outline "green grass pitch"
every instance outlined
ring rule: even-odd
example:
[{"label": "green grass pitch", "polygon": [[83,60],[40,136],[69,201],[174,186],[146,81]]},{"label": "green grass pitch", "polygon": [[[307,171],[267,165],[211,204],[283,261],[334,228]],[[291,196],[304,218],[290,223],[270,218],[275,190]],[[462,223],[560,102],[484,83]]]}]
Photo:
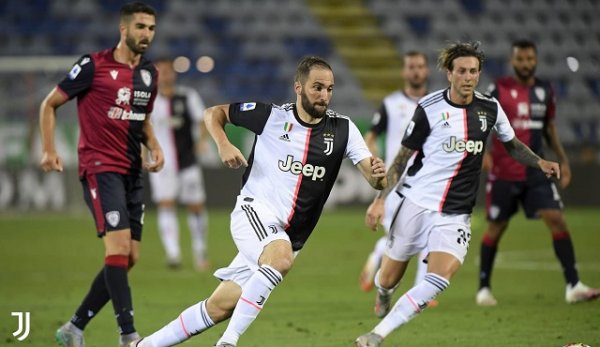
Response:
[{"label": "green grass pitch", "polygon": [[[564,280],[552,250],[549,234],[540,221],[525,221],[521,215],[514,219],[501,245],[493,285],[499,306],[491,308],[479,308],[473,303],[477,284],[479,243],[484,223],[481,210],[474,212],[471,247],[464,265],[452,281],[448,290],[439,297],[440,305],[424,312],[410,323],[388,337],[384,346],[562,346],[570,342],[583,342],[593,346],[600,345],[600,301],[568,306],[564,301]],[[272,295],[263,312],[240,340],[240,346],[350,346],[357,336],[370,330],[378,321],[371,312],[375,293],[361,293],[357,280],[363,262],[380,234],[368,231],[363,225],[364,209],[354,208],[325,212],[317,228],[296,261],[294,268]],[[86,292],[92,279],[103,264],[103,247],[95,235],[89,214],[50,213],[45,215],[0,216],[0,346],[53,346],[55,329],[70,317]],[[181,215],[185,267],[178,271],[167,271],[156,228],[155,214],[147,213],[141,262],[130,274],[130,284],[133,290],[136,326],[141,335],[151,333],[173,319],[186,307],[208,296],[217,284],[211,273],[197,273],[192,268],[185,216]],[[574,242],[582,281],[593,286],[600,286],[600,216],[597,209],[568,209],[566,213]],[[214,269],[227,265],[235,251],[229,232],[229,210],[210,210],[209,254]],[[109,303],[89,325],[85,335],[88,347],[118,346],[116,324]],[[31,311],[31,333],[25,341],[19,343],[11,333],[17,329],[17,319],[10,314],[16,311]],[[226,327],[221,324],[187,342],[184,346],[212,346]],[[412,285],[414,270],[411,266],[396,296]]]}]

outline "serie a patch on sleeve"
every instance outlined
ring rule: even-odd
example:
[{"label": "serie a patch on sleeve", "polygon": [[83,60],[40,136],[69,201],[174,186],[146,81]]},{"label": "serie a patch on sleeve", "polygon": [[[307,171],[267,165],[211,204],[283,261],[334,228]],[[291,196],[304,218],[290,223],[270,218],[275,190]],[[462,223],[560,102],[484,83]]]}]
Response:
[{"label": "serie a patch on sleeve", "polygon": [[240,111],[250,111],[255,109],[256,107],[256,102],[252,102],[248,103],[242,103],[240,106]]}]

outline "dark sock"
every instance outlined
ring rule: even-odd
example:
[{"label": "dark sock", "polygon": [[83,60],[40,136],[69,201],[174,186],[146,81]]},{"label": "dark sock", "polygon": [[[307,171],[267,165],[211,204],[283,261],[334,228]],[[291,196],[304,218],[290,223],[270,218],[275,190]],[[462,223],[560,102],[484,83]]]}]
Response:
[{"label": "dark sock", "polygon": [[104,276],[106,285],[108,289],[120,330],[121,335],[127,334],[135,332],[133,317],[133,311],[131,293],[128,283],[128,257],[116,255],[114,256],[106,256],[105,261]]},{"label": "dark sock", "polygon": [[83,331],[89,322],[102,308],[110,299],[108,291],[106,287],[104,276],[104,267],[97,275],[92,283],[89,291],[74,315],[71,319],[71,323]]},{"label": "dark sock", "polygon": [[480,251],[480,279],[479,288],[487,287],[491,288],[491,278],[493,266],[497,250],[497,244],[498,240],[491,239],[487,234],[484,234],[482,239]]},{"label": "dark sock", "polygon": [[564,276],[567,283],[573,286],[579,282],[578,271],[577,273],[575,262],[575,255],[573,246],[569,232],[553,232],[552,234],[554,251],[562,266]]}]

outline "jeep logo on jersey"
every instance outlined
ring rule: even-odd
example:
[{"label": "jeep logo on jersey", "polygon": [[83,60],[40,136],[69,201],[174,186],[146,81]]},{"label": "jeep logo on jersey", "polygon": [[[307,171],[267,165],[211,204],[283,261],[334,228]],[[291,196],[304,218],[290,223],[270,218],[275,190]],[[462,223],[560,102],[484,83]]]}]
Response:
[{"label": "jeep logo on jersey", "polygon": [[463,140],[459,140],[453,135],[450,139],[450,143],[444,143],[442,146],[444,151],[449,153],[454,151],[459,152],[467,152],[471,153],[475,155],[481,153],[483,150],[483,141],[479,140],[478,141],[468,140],[466,142]]},{"label": "jeep logo on jersey", "polygon": [[295,175],[299,175],[301,174],[307,177],[310,177],[314,182],[318,179],[322,179],[325,175],[326,171],[325,167],[319,166],[315,166],[309,163],[303,164],[299,161],[293,161],[293,155],[288,155],[285,162],[281,160],[278,161],[278,167],[281,171],[286,172],[290,172]]}]

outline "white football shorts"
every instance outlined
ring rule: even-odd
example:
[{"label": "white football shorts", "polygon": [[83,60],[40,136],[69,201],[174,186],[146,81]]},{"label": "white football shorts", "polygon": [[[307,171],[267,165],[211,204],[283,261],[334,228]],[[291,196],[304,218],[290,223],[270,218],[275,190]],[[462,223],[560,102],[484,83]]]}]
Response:
[{"label": "white football shorts", "polygon": [[394,214],[398,207],[400,203],[401,199],[398,193],[394,190],[388,194],[384,201],[384,215],[382,221],[382,225],[386,234],[389,233],[390,228]]},{"label": "white football shorts", "polygon": [[206,198],[203,176],[199,166],[194,165],[179,171],[173,168],[166,167],[162,170],[158,172],[149,174],[152,192],[152,198],[155,203],[167,200],[176,200],[183,204],[204,203]]},{"label": "white football shorts", "polygon": [[291,243],[288,234],[285,232],[281,221],[276,218],[271,209],[252,198],[239,195],[237,198],[236,204],[231,214],[231,221],[230,226],[232,236],[238,250],[238,254],[227,267],[218,269],[213,275],[221,280],[230,280],[242,286],[248,279],[259,267],[258,261],[265,247],[271,242],[277,240],[285,240]]},{"label": "white football shorts", "polygon": [[447,214],[426,209],[415,204],[405,197],[401,197],[394,217],[386,246],[386,255],[395,261],[407,261],[413,256],[425,249],[429,252],[442,252],[451,254],[459,260],[462,264],[467,253],[471,236],[470,219],[470,214]]}]

